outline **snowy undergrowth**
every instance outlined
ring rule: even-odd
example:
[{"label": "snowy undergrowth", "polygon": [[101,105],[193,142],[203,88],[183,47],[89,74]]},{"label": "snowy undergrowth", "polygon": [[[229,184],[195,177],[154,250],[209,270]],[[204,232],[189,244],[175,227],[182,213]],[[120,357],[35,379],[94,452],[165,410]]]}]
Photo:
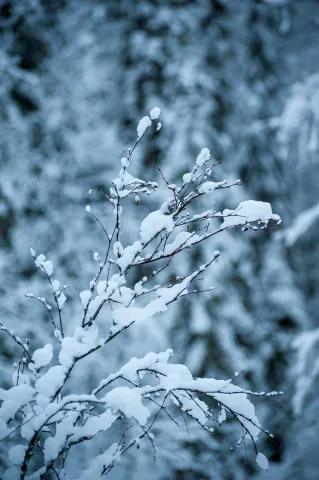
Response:
[{"label": "snowy undergrowth", "polygon": [[[251,441],[255,450],[257,464],[264,469],[268,468],[268,459],[257,449],[257,441],[260,431],[272,437],[260,424],[250,397],[278,395],[278,392],[264,393],[252,392],[236,385],[239,374],[235,374],[232,379],[194,378],[186,366],[170,363],[173,352],[149,353],[142,358],[133,358],[117,372],[106,375],[92,391],[80,394],[69,389],[68,382],[76,365],[90,361],[90,356],[99,350],[106,350],[109,343],[134,324],[146,322],[152,317],[166,312],[171,304],[190,294],[201,294],[200,290],[191,290],[193,280],[204,276],[206,271],[221,256],[218,251],[212,252],[210,260],[185,276],[163,283],[159,281],[161,271],[168,269],[176,256],[228,229],[240,226],[243,231],[262,229],[271,221],[281,223],[280,217],[272,212],[270,204],[251,200],[242,202],[236,208],[218,211],[213,208],[194,214],[198,199],[204,195],[213,195],[219,190],[234,187],[241,182],[211,181],[212,173],[217,166],[207,148],[201,150],[191,171],[184,174],[180,185],[170,184],[162,175],[163,185],[170,195],[156,211],[151,212],[142,220],[137,238],[129,245],[121,245],[121,235],[125,229],[125,204],[132,199],[139,206],[142,196],[147,197],[158,190],[158,183],[135,178],[129,171],[132,153],[149,128],[160,130],[160,109],[156,108],[139,122],[137,129],[137,141],[121,160],[121,169],[104,198],[113,213],[113,226],[106,228],[88,204],[85,211],[96,220],[103,229],[107,246],[102,258],[96,251],[92,257],[99,267],[96,275],[90,282],[87,290],[79,292],[83,313],[74,331],[69,331],[64,312],[67,285],[62,286],[54,276],[53,263],[42,254],[38,255],[31,249],[31,255],[47,281],[52,294],[52,303],[31,293],[26,296],[42,303],[50,315],[52,326],[52,342],[34,351],[28,339],[24,340],[1,322],[0,329],[19,345],[21,356],[12,375],[13,386],[8,390],[0,389],[0,441],[14,437],[15,446],[8,451],[8,459],[11,465],[4,475],[3,480],[46,479],[53,473],[58,479],[75,480],[68,461],[70,451],[83,442],[92,441],[98,434],[106,436],[114,424],[123,423],[123,434],[117,443],[111,443],[106,450],[86,459],[86,468],[77,479],[101,478],[109,473],[129,449],[138,448],[142,439],[147,439],[156,455],[156,440],[151,430],[164,413],[175,423],[174,416],[177,410],[211,435],[214,431],[214,426],[222,424],[228,416],[236,419],[242,430],[237,446]],[[145,266],[152,266],[152,272],[147,278],[143,273]],[[110,306],[112,314],[105,318],[105,306]],[[132,270],[139,281],[132,281]]]}]

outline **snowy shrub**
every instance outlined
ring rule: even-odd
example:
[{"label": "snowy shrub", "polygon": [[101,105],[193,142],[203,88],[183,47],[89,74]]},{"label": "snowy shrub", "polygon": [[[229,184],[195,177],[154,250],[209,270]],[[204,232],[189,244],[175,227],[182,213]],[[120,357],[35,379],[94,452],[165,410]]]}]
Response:
[{"label": "snowy shrub", "polygon": [[[137,129],[137,141],[121,160],[121,169],[104,200],[113,213],[113,226],[106,228],[88,204],[85,211],[100,224],[105,235],[106,247],[102,260],[98,252],[93,252],[93,260],[97,262],[98,271],[86,290],[81,292],[82,315],[75,330],[71,331],[63,312],[67,298],[64,286],[55,278],[53,264],[42,254],[38,255],[30,249],[36,265],[46,279],[52,295],[52,306],[46,299],[30,293],[27,297],[41,302],[49,313],[52,325],[52,344],[47,344],[33,351],[28,339],[24,340],[0,322],[0,328],[16,342],[21,350],[21,356],[12,377],[13,385],[9,390],[0,389],[0,440],[14,439],[14,446],[8,451],[8,460],[11,465],[4,474],[3,480],[51,478],[51,474],[60,479],[75,479],[75,474],[69,463],[69,452],[76,451],[77,445],[94,439],[98,434],[113,439],[112,428],[122,422],[122,436],[106,449],[86,458],[86,469],[77,476],[77,480],[97,479],[107,475],[129,449],[138,448],[141,441],[147,438],[155,456],[156,444],[152,429],[163,413],[175,424],[174,415],[178,410],[210,435],[214,433],[214,424],[219,425],[226,420],[226,416],[235,418],[243,431],[237,446],[251,440],[256,453],[256,461],[261,468],[267,469],[268,460],[257,448],[257,439],[260,432],[272,437],[260,424],[249,397],[278,395],[278,392],[258,393],[239,387],[235,383],[239,374],[230,379],[194,378],[186,366],[171,363],[172,350],[156,353],[151,352],[140,358],[132,358],[116,372],[106,375],[92,391],[85,393],[75,390],[70,383],[74,367],[83,362],[90,362],[90,357],[98,350],[107,350],[109,344],[126,330],[166,312],[170,305],[191,294],[200,294],[202,290],[192,290],[192,282],[205,275],[206,270],[219,260],[220,252],[212,251],[210,260],[184,277],[176,277],[168,283],[161,282],[161,271],[169,269],[174,258],[226,230],[239,226],[243,231],[264,229],[270,221],[281,222],[268,203],[249,200],[241,203],[234,209],[198,211],[198,198],[238,185],[239,180],[232,183],[210,180],[217,164],[206,147],[200,152],[191,171],[185,172],[180,185],[169,184],[160,170],[162,188],[170,194],[165,202],[156,210],[151,212],[141,221],[136,238],[128,246],[121,243],[122,234],[125,229],[125,204],[132,200],[138,206],[144,198],[160,190],[157,183],[136,178],[129,171],[133,152],[147,130],[155,123],[156,132],[160,129],[159,118],[160,110],[155,108],[139,122]],[[106,306],[110,314],[105,316]],[[145,277],[146,267],[150,273]]]}]

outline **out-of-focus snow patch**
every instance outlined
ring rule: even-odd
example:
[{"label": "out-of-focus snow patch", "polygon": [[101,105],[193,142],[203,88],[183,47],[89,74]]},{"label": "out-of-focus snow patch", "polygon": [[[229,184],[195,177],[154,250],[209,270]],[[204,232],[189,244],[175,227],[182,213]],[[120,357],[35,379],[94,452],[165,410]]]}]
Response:
[{"label": "out-of-focus snow patch", "polygon": [[259,451],[256,457],[256,462],[259,466],[260,468],[264,470],[268,470],[269,466],[269,464],[268,460],[264,454],[260,452]]},{"label": "out-of-focus snow patch", "polygon": [[319,329],[301,333],[294,342],[294,347],[297,351],[297,360],[295,364],[296,390],[292,400],[293,409],[296,416],[301,413],[306,397],[319,374],[319,358],[317,354],[319,343]]},{"label": "out-of-focus snow patch", "polygon": [[297,240],[306,232],[319,217],[319,204],[318,204],[306,210],[298,215],[290,227],[281,232],[277,234],[277,239],[284,239],[286,245],[290,247],[290,246],[294,245]]}]

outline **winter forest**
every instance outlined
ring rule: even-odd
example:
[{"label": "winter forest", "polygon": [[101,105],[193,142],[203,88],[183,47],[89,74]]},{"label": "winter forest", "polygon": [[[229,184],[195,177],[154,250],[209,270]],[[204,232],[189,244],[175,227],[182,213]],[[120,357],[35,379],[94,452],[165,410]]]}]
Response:
[{"label": "winter forest", "polygon": [[0,0],[0,480],[246,480],[316,480],[319,472],[319,294],[319,1],[311,0]]}]

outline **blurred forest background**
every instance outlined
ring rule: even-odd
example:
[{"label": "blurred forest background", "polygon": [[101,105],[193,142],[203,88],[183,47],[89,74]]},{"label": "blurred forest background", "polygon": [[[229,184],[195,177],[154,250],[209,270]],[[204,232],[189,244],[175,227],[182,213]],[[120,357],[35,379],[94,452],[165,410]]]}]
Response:
[{"label": "blurred forest background", "polygon": [[[162,131],[147,135],[134,155],[135,174],[160,182],[160,175],[153,165],[160,167],[170,184],[188,170],[202,147],[208,147],[217,160],[222,161],[217,180],[241,178],[244,185],[215,197],[221,211],[225,197],[230,208],[247,198],[269,201],[284,220],[283,226],[256,233],[227,231],[208,247],[222,251],[220,263],[211,270],[211,283],[220,289],[176,305],[170,318],[152,320],[146,332],[135,328],[126,335],[126,344],[116,344],[107,353],[96,356],[96,372],[77,372],[83,390],[102,370],[112,371],[126,357],[171,347],[196,375],[229,378],[242,369],[241,384],[258,391],[283,390],[285,396],[255,402],[258,416],[276,438],[272,443],[266,436],[260,448],[271,460],[270,473],[260,473],[243,447],[230,451],[240,436],[231,420],[211,437],[197,430],[178,429],[167,418],[157,425],[158,460],[154,466],[149,446],[142,447],[139,455],[131,453],[111,478],[130,480],[240,480],[244,479],[307,480],[318,479],[319,463],[319,328],[318,324],[319,246],[319,0],[0,0],[0,318],[24,338],[46,342],[49,319],[43,307],[25,298],[25,293],[46,294],[46,288],[29,255],[30,247],[50,257],[65,284],[69,284],[67,309],[70,326],[74,323],[81,308],[78,294],[95,274],[91,250],[105,251],[104,239],[99,228],[84,211],[90,187],[106,188],[118,168],[123,151],[135,141],[137,121],[156,105],[162,109]],[[17,352],[7,336],[0,335],[1,361],[1,383],[9,383]],[[104,198],[94,191],[91,206],[107,224]],[[183,263],[173,275],[189,272],[192,266]],[[0,477],[7,456],[0,446]],[[148,212],[148,205],[132,206],[132,223],[138,207]],[[201,248],[190,262],[206,257]]]}]

